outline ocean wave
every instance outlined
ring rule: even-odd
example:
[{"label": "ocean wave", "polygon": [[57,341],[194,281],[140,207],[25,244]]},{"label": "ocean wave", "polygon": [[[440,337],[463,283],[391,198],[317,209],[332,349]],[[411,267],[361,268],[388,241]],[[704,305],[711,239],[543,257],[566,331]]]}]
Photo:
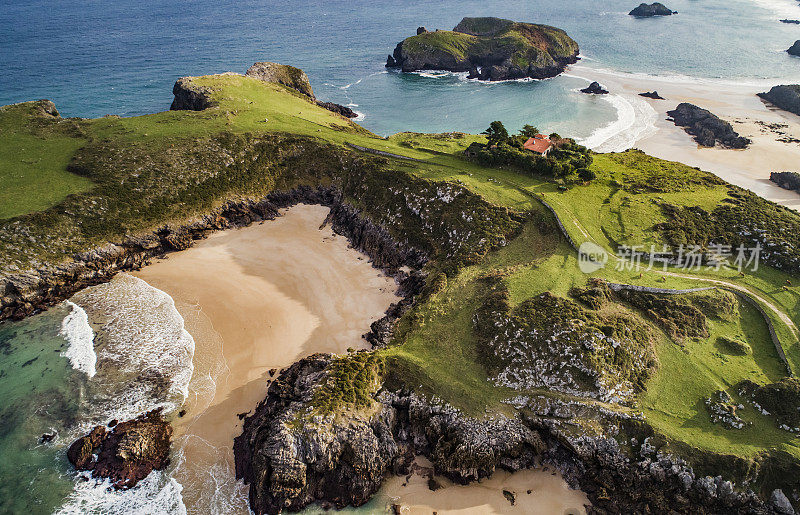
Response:
[{"label": "ocean wave", "polygon": [[75,295],[71,301],[81,305],[94,320],[102,323],[96,337],[97,369],[96,378],[86,386],[84,425],[102,423],[112,418],[123,420],[132,418],[142,413],[159,407],[168,412],[175,410],[185,401],[193,371],[194,340],[184,327],[184,321],[170,296],[136,277],[126,274],[119,274],[110,282],[89,288]]},{"label": "ocean wave", "polygon": [[359,122],[364,120],[366,117],[366,115],[362,112],[355,110],[354,111],[357,115],[354,119],[353,117],[353,121]]},{"label": "ocean wave", "polygon": [[96,368],[97,356],[94,349],[94,332],[89,322],[86,311],[72,302],[66,300],[66,304],[71,310],[62,321],[59,334],[65,338],[69,344],[67,350],[60,355],[68,358],[73,368],[81,371],[91,378],[96,374]]},{"label": "ocean wave", "polygon": [[74,489],[63,506],[56,511],[54,515],[80,515],[88,513],[101,513],[105,515],[122,515],[151,513],[185,515],[187,511],[182,498],[183,487],[178,481],[161,471],[153,471],[133,488],[125,490],[115,490],[108,480],[98,481],[89,477],[83,477],[78,480]]},{"label": "ocean wave", "polygon": [[583,79],[588,81],[597,80],[592,78],[592,73],[599,73],[623,79],[680,84],[738,87],[758,87],[763,88],[774,84],[775,79],[770,77],[756,78],[744,78],[736,79],[701,77],[691,76],[677,73],[671,74],[652,74],[641,72],[627,72],[591,65],[576,64],[571,67],[569,72],[562,74],[563,76]]},{"label": "ocean wave", "polygon": [[656,129],[657,113],[645,100],[633,96],[626,98],[621,95],[610,94],[601,96],[617,110],[617,118],[608,124],[598,128],[588,137],[580,141],[581,144],[599,152],[618,152],[630,149],[640,140],[655,133]]}]

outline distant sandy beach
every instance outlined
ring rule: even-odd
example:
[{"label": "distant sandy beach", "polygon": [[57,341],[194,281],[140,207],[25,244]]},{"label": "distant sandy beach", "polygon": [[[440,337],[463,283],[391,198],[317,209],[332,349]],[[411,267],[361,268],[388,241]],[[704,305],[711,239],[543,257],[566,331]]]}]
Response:
[{"label": "distant sandy beach", "polygon": [[[800,209],[800,194],[781,188],[768,180],[772,171],[800,171],[800,143],[778,141],[782,138],[800,139],[800,117],[765,104],[755,93],[768,91],[772,84],[767,82],[737,83],[730,81],[672,79],[599,70],[579,63],[570,69],[570,75],[600,82],[614,95],[619,95],[636,107],[644,102],[655,111],[655,129],[645,130],[632,146],[656,157],[681,162],[711,172],[731,183],[750,190],[770,200],[794,209]],[[666,112],[675,108],[681,102],[688,102],[709,110],[732,124],[737,132],[754,140],[747,150],[699,147],[683,129],[666,120]],[[654,100],[642,97],[637,94],[656,90],[665,100]]]}]

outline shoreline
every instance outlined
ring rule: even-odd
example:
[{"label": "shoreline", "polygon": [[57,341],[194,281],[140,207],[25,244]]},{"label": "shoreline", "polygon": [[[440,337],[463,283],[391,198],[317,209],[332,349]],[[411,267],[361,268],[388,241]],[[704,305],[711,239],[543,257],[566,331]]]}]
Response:
[{"label": "shoreline", "polygon": [[[568,72],[572,76],[590,81],[597,80],[610,91],[609,99],[616,97],[631,105],[646,104],[655,114],[651,128],[632,138],[631,148],[637,148],[655,157],[680,162],[710,172],[731,183],[752,191],[766,199],[800,211],[800,193],[783,189],[768,180],[772,171],[800,171],[800,142],[779,142],[782,136],[800,140],[800,117],[766,104],[755,94],[769,90],[767,81],[736,84],[732,82],[708,80],[692,82],[663,77],[621,73],[579,64],[572,66]],[[746,149],[700,148],[682,128],[667,120],[666,111],[674,109],[680,102],[689,102],[709,110],[732,125],[741,135],[751,138],[754,142]],[[657,100],[641,97],[639,93],[656,90],[665,100]]]},{"label": "shoreline", "polygon": [[370,347],[362,337],[373,321],[380,319],[391,303],[399,299],[394,279],[375,269],[361,253],[349,247],[345,237],[334,234],[330,226],[318,229],[330,209],[319,205],[298,204],[268,223],[217,233],[189,248],[131,274],[170,294],[195,341],[194,371],[184,417],[173,420],[175,435],[174,453],[178,456],[174,477],[184,486],[183,497],[188,508],[203,511],[222,502],[226,511],[247,512],[246,489],[233,478],[233,438],[239,434],[242,422],[237,415],[249,412],[263,399],[266,386],[276,371],[314,352],[345,354],[348,348],[361,349]]}]

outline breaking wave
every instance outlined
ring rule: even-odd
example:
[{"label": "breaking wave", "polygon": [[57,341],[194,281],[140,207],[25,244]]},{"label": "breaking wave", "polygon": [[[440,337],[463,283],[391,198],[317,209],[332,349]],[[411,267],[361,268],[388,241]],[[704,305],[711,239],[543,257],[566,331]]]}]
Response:
[{"label": "breaking wave", "polygon": [[62,321],[59,335],[63,336],[69,344],[68,348],[60,355],[68,358],[73,368],[82,371],[91,379],[96,373],[97,356],[94,349],[94,331],[90,325],[86,311],[72,302],[66,300],[66,304],[71,310]]},{"label": "breaking wave", "polygon": [[594,130],[591,135],[580,141],[581,144],[599,152],[620,152],[633,148],[638,141],[654,134],[657,130],[655,124],[658,117],[657,113],[645,100],[632,96],[625,96],[613,94],[602,95],[603,100],[607,101],[616,109],[617,115],[616,120]]}]

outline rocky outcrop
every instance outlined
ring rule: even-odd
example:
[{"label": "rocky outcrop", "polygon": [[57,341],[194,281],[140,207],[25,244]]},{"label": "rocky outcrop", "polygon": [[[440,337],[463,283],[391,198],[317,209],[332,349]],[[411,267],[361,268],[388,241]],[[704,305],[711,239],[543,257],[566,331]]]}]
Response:
[{"label": "rocky outcrop", "polygon": [[314,93],[309,78],[303,70],[292,66],[271,62],[257,62],[246,71],[245,75],[266,82],[277,83],[295,90],[311,99],[315,99]]},{"label": "rocky outcrop", "polygon": [[[451,31],[421,32],[398,43],[392,55],[388,56],[386,66],[400,68],[406,72],[429,69],[459,72],[469,72],[471,78],[493,81],[526,78],[542,79],[555,76],[563,72],[567,65],[578,62],[579,46],[563,30],[548,26],[515,22],[508,20],[487,17],[483,18],[465,18]],[[509,39],[520,44],[508,44]]]},{"label": "rocky outcrop", "polygon": [[695,141],[702,146],[713,147],[718,141],[723,147],[738,149],[746,148],[751,142],[748,138],[742,137],[734,131],[731,125],[710,112],[695,105],[687,103],[680,103],[676,109],[666,113],[672,117],[675,124],[685,128],[686,132],[694,136]]},{"label": "rocky outcrop", "polygon": [[134,486],[154,470],[163,470],[169,463],[170,439],[172,435],[172,427],[162,416],[160,410],[154,410],[135,419],[117,424],[110,429],[103,426],[96,426],[89,434],[78,439],[68,448],[67,457],[77,470],[91,471],[94,478],[108,478],[116,488],[129,488]]},{"label": "rocky outcrop", "polygon": [[650,4],[642,3],[637,7],[630,11],[629,15],[637,17],[643,17],[666,16],[678,13],[671,10],[661,3],[657,2]]},{"label": "rocky outcrop", "polygon": [[794,19],[783,19],[779,20],[781,23],[790,24],[796,24],[800,25],[800,20]]},{"label": "rocky outcrop", "polygon": [[347,118],[357,118],[358,114],[349,107],[338,104],[332,102],[328,102],[316,101],[317,105]]},{"label": "rocky outcrop", "polygon": [[800,40],[798,40],[786,51],[791,55],[796,56],[800,56]]},{"label": "rocky outcrop", "polygon": [[639,93],[639,96],[657,100],[665,100],[665,98],[659,95],[657,91],[653,91],[651,92],[647,92]]},{"label": "rocky outcrop", "polygon": [[215,105],[211,97],[211,92],[210,88],[195,85],[192,81],[192,77],[184,77],[177,80],[173,88],[174,99],[169,110],[191,110],[198,111],[206,109]]},{"label": "rocky outcrop", "polygon": [[432,463],[436,473],[462,484],[487,477],[499,469],[514,471],[544,463],[555,464],[572,486],[581,488],[590,498],[595,513],[666,513],[670,511],[700,513],[768,513],[776,511],[753,493],[736,491],[734,484],[719,477],[700,477],[682,460],[656,453],[646,439],[632,456],[622,450],[614,438],[565,435],[553,422],[533,416],[472,418],[449,406],[424,400],[412,393],[382,389],[375,395],[375,409],[359,416],[309,415],[306,410],[315,387],[324,379],[331,356],[314,355],[290,366],[270,386],[266,398],[245,421],[242,434],[235,439],[236,476],[249,485],[250,506],[256,514],[272,514],[284,510],[295,511],[319,500],[341,507],[362,505],[377,491],[385,474],[405,474],[415,455],[425,455]]},{"label": "rocky outcrop", "polygon": [[800,85],[778,85],[771,88],[769,92],[759,93],[758,96],[767,101],[784,110],[800,116]]},{"label": "rocky outcrop", "polygon": [[794,172],[771,172],[770,177],[770,181],[775,183],[782,188],[796,191],[800,191],[800,173]]},{"label": "rocky outcrop", "polygon": [[610,92],[607,90],[597,82],[593,82],[587,87],[580,90],[582,93],[591,94],[607,94]]}]

